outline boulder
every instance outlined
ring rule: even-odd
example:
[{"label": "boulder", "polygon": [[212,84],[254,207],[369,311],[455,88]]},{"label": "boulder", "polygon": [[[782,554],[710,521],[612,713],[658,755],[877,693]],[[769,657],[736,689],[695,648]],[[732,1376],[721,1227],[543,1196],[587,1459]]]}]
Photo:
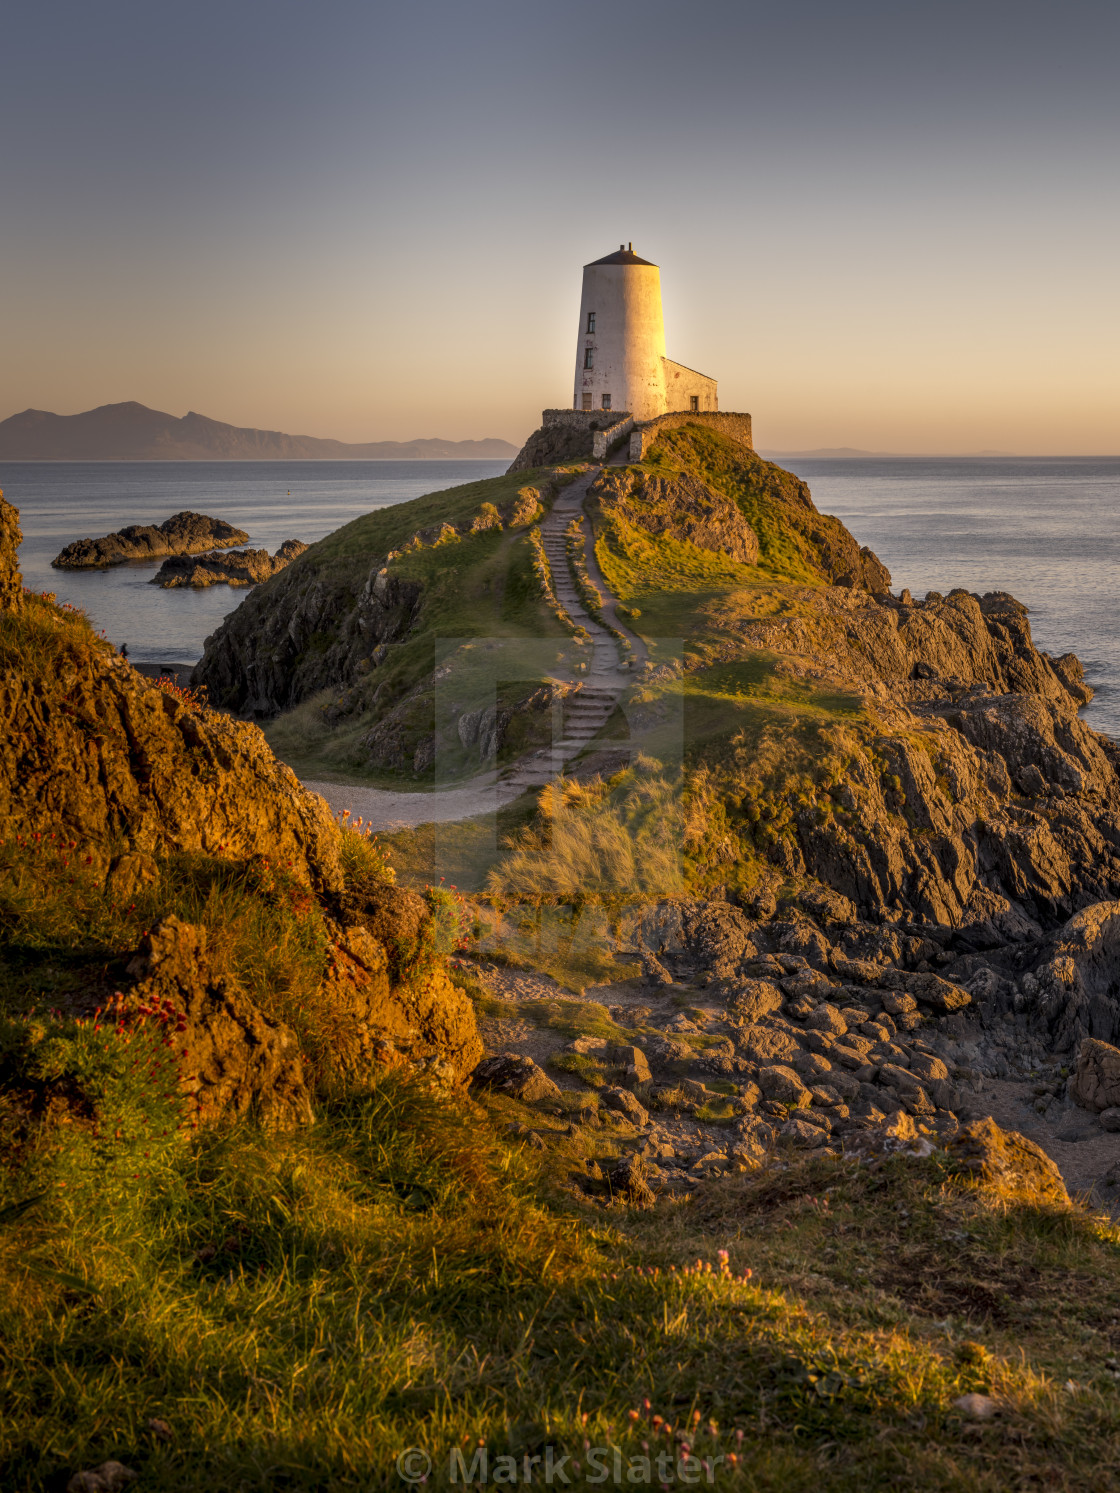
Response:
[{"label": "boulder", "polygon": [[799,1148],[810,1149],[821,1145],[828,1140],[828,1131],[817,1124],[801,1116],[796,1116],[784,1122],[778,1129],[778,1138],[782,1143]]},{"label": "boulder", "polygon": [[632,1085],[643,1084],[651,1081],[652,1076],[649,1064],[645,1054],[640,1047],[630,1045],[608,1047],[605,1053],[605,1059],[610,1066],[624,1070],[626,1082]]},{"label": "boulder", "polygon": [[1088,1038],[1081,1042],[1078,1051],[1075,1070],[1070,1082],[1070,1097],[1085,1109],[1101,1113],[1120,1105],[1120,1049],[1102,1041]]},{"label": "boulder", "polygon": [[726,1002],[730,1014],[736,1019],[750,1025],[758,1022],[768,1015],[778,1012],[781,1008],[783,1000],[782,992],[771,980],[742,978],[724,982],[720,994]]},{"label": "boulder", "polygon": [[1002,1130],[990,1116],[975,1121],[960,1130],[948,1142],[946,1149],[959,1172],[984,1185],[998,1188],[1001,1192],[1015,1194],[1035,1204],[1068,1206],[1070,1200],[1058,1167],[1036,1143],[1016,1132]]},{"label": "boulder", "polygon": [[742,1055],[752,1062],[761,1063],[781,1062],[791,1058],[799,1049],[799,1044],[792,1035],[780,1029],[767,1026],[752,1025],[741,1029],[736,1035],[736,1044]]},{"label": "boulder", "polygon": [[492,1088],[528,1103],[555,1102],[562,1098],[561,1090],[530,1057],[508,1052],[484,1058],[472,1073],[472,1081]]},{"label": "boulder", "polygon": [[649,1123],[649,1113],[631,1091],[622,1087],[612,1087],[604,1090],[600,1096],[602,1104],[627,1118],[639,1129],[645,1129]]},{"label": "boulder", "polygon": [[[919,1006],[923,1006],[940,1015],[948,1015],[969,1005],[972,998],[968,992],[937,975],[930,972],[895,970],[884,971],[880,978],[880,983],[885,990],[900,990],[911,996]],[[884,1000],[884,1009],[889,1009]]]},{"label": "boulder", "polygon": [[763,1095],[768,1099],[784,1104],[800,1107],[808,1107],[810,1100],[809,1090],[792,1068],[778,1064],[760,1068],[757,1075],[757,1083]]},{"label": "boulder", "polygon": [[644,1157],[639,1154],[624,1156],[610,1171],[608,1179],[612,1194],[634,1207],[644,1209],[653,1207],[656,1200],[648,1181],[648,1167]]},{"label": "boulder", "polygon": [[839,1010],[829,1002],[824,1002],[813,1011],[806,1021],[806,1025],[813,1029],[839,1037],[845,1035],[848,1029],[847,1023]]}]

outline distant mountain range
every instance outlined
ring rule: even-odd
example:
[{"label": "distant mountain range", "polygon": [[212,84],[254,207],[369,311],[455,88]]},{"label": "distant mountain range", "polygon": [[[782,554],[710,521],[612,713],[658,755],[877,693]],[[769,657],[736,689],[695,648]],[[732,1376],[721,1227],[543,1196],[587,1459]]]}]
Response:
[{"label": "distant mountain range", "polygon": [[123,402],[68,416],[30,409],[0,422],[0,460],[284,460],[489,458],[495,460],[514,456],[518,448],[499,438],[454,441],[435,438],[355,444],[265,430],[237,427],[192,412],[181,418],[147,408],[136,402]]}]

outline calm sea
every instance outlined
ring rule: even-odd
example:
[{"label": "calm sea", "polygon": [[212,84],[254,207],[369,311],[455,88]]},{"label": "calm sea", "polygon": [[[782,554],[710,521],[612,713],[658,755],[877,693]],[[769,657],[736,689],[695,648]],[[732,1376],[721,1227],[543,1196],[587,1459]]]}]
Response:
[{"label": "calm sea", "polygon": [[251,546],[272,551],[288,537],[311,543],[367,512],[445,488],[498,475],[506,470],[509,461],[460,460],[406,461],[198,462],[0,462],[0,490],[19,510],[24,539],[20,554],[25,586],[55,592],[59,599],[81,607],[117,646],[125,642],[135,662],[194,662],[201,656],[204,640],[245,597],[246,590],[225,586],[165,590],[149,584],[160,562],[135,563],[97,572],[52,570],[50,560],[67,544],[78,538],[102,536],[134,523],[158,524],[179,510],[192,510],[231,522],[249,533]]},{"label": "calm sea", "polygon": [[[1008,590],[1029,607],[1035,641],[1053,654],[1076,651],[1098,696],[1083,714],[1094,727],[1120,736],[1120,459],[916,459],[802,460],[789,463],[809,483],[819,508],[838,517],[890,567],[896,589],[906,585],[919,597],[929,589]],[[364,512],[449,486],[499,474],[505,462],[424,462],[168,463],[0,463],[0,488],[21,511],[24,583],[81,606],[117,645],[125,641],[136,661],[193,661],[199,657],[204,639],[245,594],[226,587],[166,592],[149,585],[155,564],[121,567],[97,574],[53,571],[49,559],[75,538],[105,534],[129,523],[159,522],[181,508],[226,519],[249,531],[253,545],[271,550],[289,536],[312,542]]]}]

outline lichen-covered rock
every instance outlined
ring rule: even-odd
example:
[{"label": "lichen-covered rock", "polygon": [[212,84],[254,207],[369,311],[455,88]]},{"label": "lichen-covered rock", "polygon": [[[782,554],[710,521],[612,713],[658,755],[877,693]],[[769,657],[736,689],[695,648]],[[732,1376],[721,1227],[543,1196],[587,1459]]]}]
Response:
[{"label": "lichen-covered rock", "polygon": [[297,1040],[290,1028],[264,1015],[237,987],[229,975],[215,970],[209,957],[206,930],[170,916],[162,920],[144,940],[128,971],[136,982],[128,1003],[136,1008],[168,1000],[185,1018],[179,1061],[183,1090],[197,1102],[199,1120],[208,1122],[224,1116],[256,1115],[264,1124],[284,1129],[312,1119],[311,1097]]},{"label": "lichen-covered rock", "polygon": [[1120,1106],[1120,1049],[1097,1039],[1086,1038],[1081,1043],[1078,1051],[1075,1070],[1070,1083],[1070,1096],[1078,1104],[1087,1109],[1100,1112]]},{"label": "lichen-covered rock", "polygon": [[78,540],[64,548],[51,563],[58,569],[104,568],[134,560],[147,560],[169,555],[192,555],[245,543],[250,535],[224,521],[188,511],[175,514],[158,526],[132,525],[102,538]]},{"label": "lichen-covered rock", "polygon": [[948,1142],[946,1149],[959,1171],[980,1183],[997,1188],[1001,1192],[1035,1203],[1068,1206],[1070,1200],[1058,1167],[1036,1143],[1016,1132],[1002,1130],[990,1116],[975,1121],[960,1130]]}]

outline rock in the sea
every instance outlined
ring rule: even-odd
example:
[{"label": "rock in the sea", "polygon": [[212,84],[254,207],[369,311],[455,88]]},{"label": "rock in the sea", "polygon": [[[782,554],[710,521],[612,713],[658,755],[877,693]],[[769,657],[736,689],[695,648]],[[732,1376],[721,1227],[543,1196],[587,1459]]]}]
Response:
[{"label": "rock in the sea", "polygon": [[181,511],[159,525],[131,525],[102,538],[78,540],[65,547],[51,562],[56,569],[104,568],[135,560],[148,560],[171,555],[198,555],[210,550],[228,548],[247,542],[249,534],[223,521],[189,511]]},{"label": "rock in the sea", "polygon": [[561,1090],[530,1057],[508,1052],[484,1058],[472,1073],[472,1081],[495,1089],[528,1103],[535,1103],[561,1100]]},{"label": "rock in the sea", "polygon": [[960,1130],[948,1143],[946,1149],[960,1171],[982,1184],[997,1187],[1001,1192],[1015,1194],[1033,1203],[1068,1205],[1070,1200],[1058,1167],[1037,1143],[1016,1132],[1002,1130],[990,1116],[975,1121]]},{"label": "rock in the sea", "polygon": [[232,586],[251,586],[272,578],[310,547],[295,538],[284,542],[271,557],[265,549],[236,550],[198,555],[176,554],[164,561],[151,583],[166,589],[182,587],[204,588],[216,584],[228,584]]}]

